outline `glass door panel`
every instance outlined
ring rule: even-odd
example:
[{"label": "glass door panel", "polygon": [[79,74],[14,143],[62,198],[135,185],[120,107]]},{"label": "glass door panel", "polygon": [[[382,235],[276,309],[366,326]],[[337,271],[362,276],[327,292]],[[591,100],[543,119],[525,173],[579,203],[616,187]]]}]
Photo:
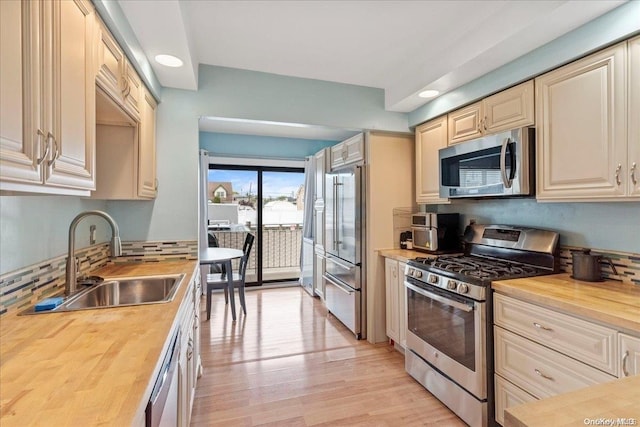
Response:
[{"label": "glass door panel", "polygon": [[[239,249],[243,248],[244,241],[247,233],[257,234],[258,223],[256,210],[258,195],[258,170],[238,170],[210,169],[208,176],[208,189],[207,193],[208,203],[208,216],[209,246],[215,245]],[[254,241],[246,274],[246,283],[258,282],[257,265],[257,242]],[[238,267],[238,260],[234,260],[234,272]]]},{"label": "glass door panel", "polygon": [[304,208],[304,172],[262,171],[262,229],[261,233],[262,243],[262,281],[284,280],[297,279],[300,275],[300,261],[302,241],[302,228]]}]

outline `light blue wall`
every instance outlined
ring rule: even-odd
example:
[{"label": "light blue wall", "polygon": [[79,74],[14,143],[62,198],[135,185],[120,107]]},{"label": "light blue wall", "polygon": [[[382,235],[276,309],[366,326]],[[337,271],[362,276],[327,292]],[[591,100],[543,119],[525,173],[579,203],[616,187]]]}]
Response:
[{"label": "light blue wall", "polygon": [[123,236],[130,240],[197,240],[197,200],[199,132],[198,119],[202,116],[211,116],[310,124],[349,129],[379,129],[395,131],[408,131],[406,114],[384,111],[383,90],[370,88],[219,67],[200,66],[198,92],[164,88],[157,112],[157,152],[159,189],[158,196],[154,202],[114,201],[108,203],[108,209],[121,226]]},{"label": "light blue wall", "polygon": [[324,148],[334,145],[339,141],[315,140],[275,137],[231,134],[206,132],[200,132],[199,137],[200,147],[213,155],[232,157],[265,158],[292,159],[302,160],[307,156],[312,155]]},{"label": "light blue wall", "polygon": [[[409,127],[516,82],[533,73],[528,67],[548,68],[582,54],[591,46],[608,43],[640,27],[640,2],[634,1],[622,6],[566,38],[552,49],[544,47],[503,70],[498,70],[407,115],[384,111],[384,90],[219,67],[200,66],[199,90],[195,92],[163,88],[157,114],[157,155],[159,190],[156,201],[90,201],[75,197],[47,196],[0,196],[0,273],[66,253],[68,224],[77,213],[90,209],[106,209],[120,224],[122,240],[197,240],[198,120],[199,116],[213,116],[302,123],[353,129],[373,129],[406,132]],[[568,242],[578,242],[587,238],[591,246],[639,252],[633,228],[637,223],[638,204],[555,204],[543,205],[522,201],[488,201],[464,207],[463,213],[494,221],[521,223],[523,218],[530,222],[541,221],[569,231]],[[79,231],[79,248],[86,245],[86,232],[82,226]],[[128,30],[124,36],[116,34],[117,39],[136,44]],[[118,28],[128,28],[120,21],[122,16],[114,16]],[[573,222],[571,213],[578,213],[581,221]],[[613,225],[615,231],[607,232],[604,227]],[[101,220],[95,220],[99,229],[103,226]],[[456,209],[456,204],[441,209]],[[102,234],[108,237],[106,225]]]},{"label": "light blue wall", "polygon": [[631,1],[621,6],[577,29],[560,37],[496,70],[489,73],[459,88],[445,94],[409,113],[409,123],[412,128],[421,123],[508,87],[529,79],[601,48],[616,41],[622,40],[640,31],[640,1]]},{"label": "light blue wall", "polygon": [[482,224],[500,224],[528,226],[553,230],[560,233],[560,244],[565,245],[615,251],[630,252],[640,254],[640,203],[623,202],[613,203],[538,203],[533,199],[491,199],[493,200],[455,201],[449,205],[427,206],[427,210],[442,212],[459,212],[462,216],[462,225],[468,224],[471,218]]},{"label": "light blue wall", "polygon": [[384,91],[381,89],[285,76],[223,67],[201,65],[199,69],[199,87],[197,101],[202,115],[308,124],[351,129],[373,129],[404,132],[408,131],[407,114],[385,111],[384,106]]},{"label": "light blue wall", "polygon": [[[66,254],[68,245],[68,231],[70,223],[78,213],[88,210],[106,210],[106,203],[77,197],[65,196],[44,196],[29,195],[25,196],[0,196],[0,274],[10,272],[55,256]],[[106,242],[110,237],[110,228],[102,218],[96,217],[87,217],[78,225],[77,232],[76,248],[81,248],[89,246],[89,225],[96,224],[97,242]]]}]

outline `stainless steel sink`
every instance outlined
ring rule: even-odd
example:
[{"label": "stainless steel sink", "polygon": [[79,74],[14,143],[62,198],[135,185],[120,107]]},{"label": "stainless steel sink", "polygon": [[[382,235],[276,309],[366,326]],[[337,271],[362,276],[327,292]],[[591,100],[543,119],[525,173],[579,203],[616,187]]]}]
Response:
[{"label": "stainless steel sink", "polygon": [[185,274],[177,275],[149,276],[105,279],[104,282],[81,291],[71,296],[55,309],[46,311],[36,312],[32,308],[20,314],[27,314],[59,312],[100,308],[109,308],[136,305],[166,303],[172,301]]}]

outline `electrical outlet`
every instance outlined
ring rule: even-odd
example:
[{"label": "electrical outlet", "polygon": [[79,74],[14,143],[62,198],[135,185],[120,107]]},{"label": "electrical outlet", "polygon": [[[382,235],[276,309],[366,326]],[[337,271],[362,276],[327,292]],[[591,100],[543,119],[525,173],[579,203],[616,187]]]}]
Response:
[{"label": "electrical outlet", "polygon": [[92,245],[96,243],[96,226],[94,225],[90,225],[90,244]]}]

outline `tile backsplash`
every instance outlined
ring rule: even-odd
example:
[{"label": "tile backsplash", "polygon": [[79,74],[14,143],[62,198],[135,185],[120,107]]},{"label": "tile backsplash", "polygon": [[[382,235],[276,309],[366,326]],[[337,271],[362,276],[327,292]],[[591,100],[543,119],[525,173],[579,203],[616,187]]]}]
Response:
[{"label": "tile backsplash", "polygon": [[[611,260],[618,274],[616,275],[608,263],[602,263],[602,276],[607,279],[620,281],[624,283],[640,285],[640,254],[636,254],[610,251],[604,251],[592,249],[591,254],[596,255],[600,255]],[[584,249],[579,247],[561,246],[559,256],[560,270],[570,274],[572,273],[572,256],[571,251]]]},{"label": "tile backsplash", "polygon": [[[65,254],[0,276],[0,315],[15,311],[19,311],[48,296],[61,293],[64,287],[66,266],[66,254]],[[197,260],[197,254],[198,248],[197,241],[173,241],[145,242],[122,242],[122,256],[114,259],[110,259],[108,243],[99,244],[76,251],[76,255],[80,260],[80,272],[87,275],[110,262],[118,263],[129,262],[156,262],[170,260]]]}]

